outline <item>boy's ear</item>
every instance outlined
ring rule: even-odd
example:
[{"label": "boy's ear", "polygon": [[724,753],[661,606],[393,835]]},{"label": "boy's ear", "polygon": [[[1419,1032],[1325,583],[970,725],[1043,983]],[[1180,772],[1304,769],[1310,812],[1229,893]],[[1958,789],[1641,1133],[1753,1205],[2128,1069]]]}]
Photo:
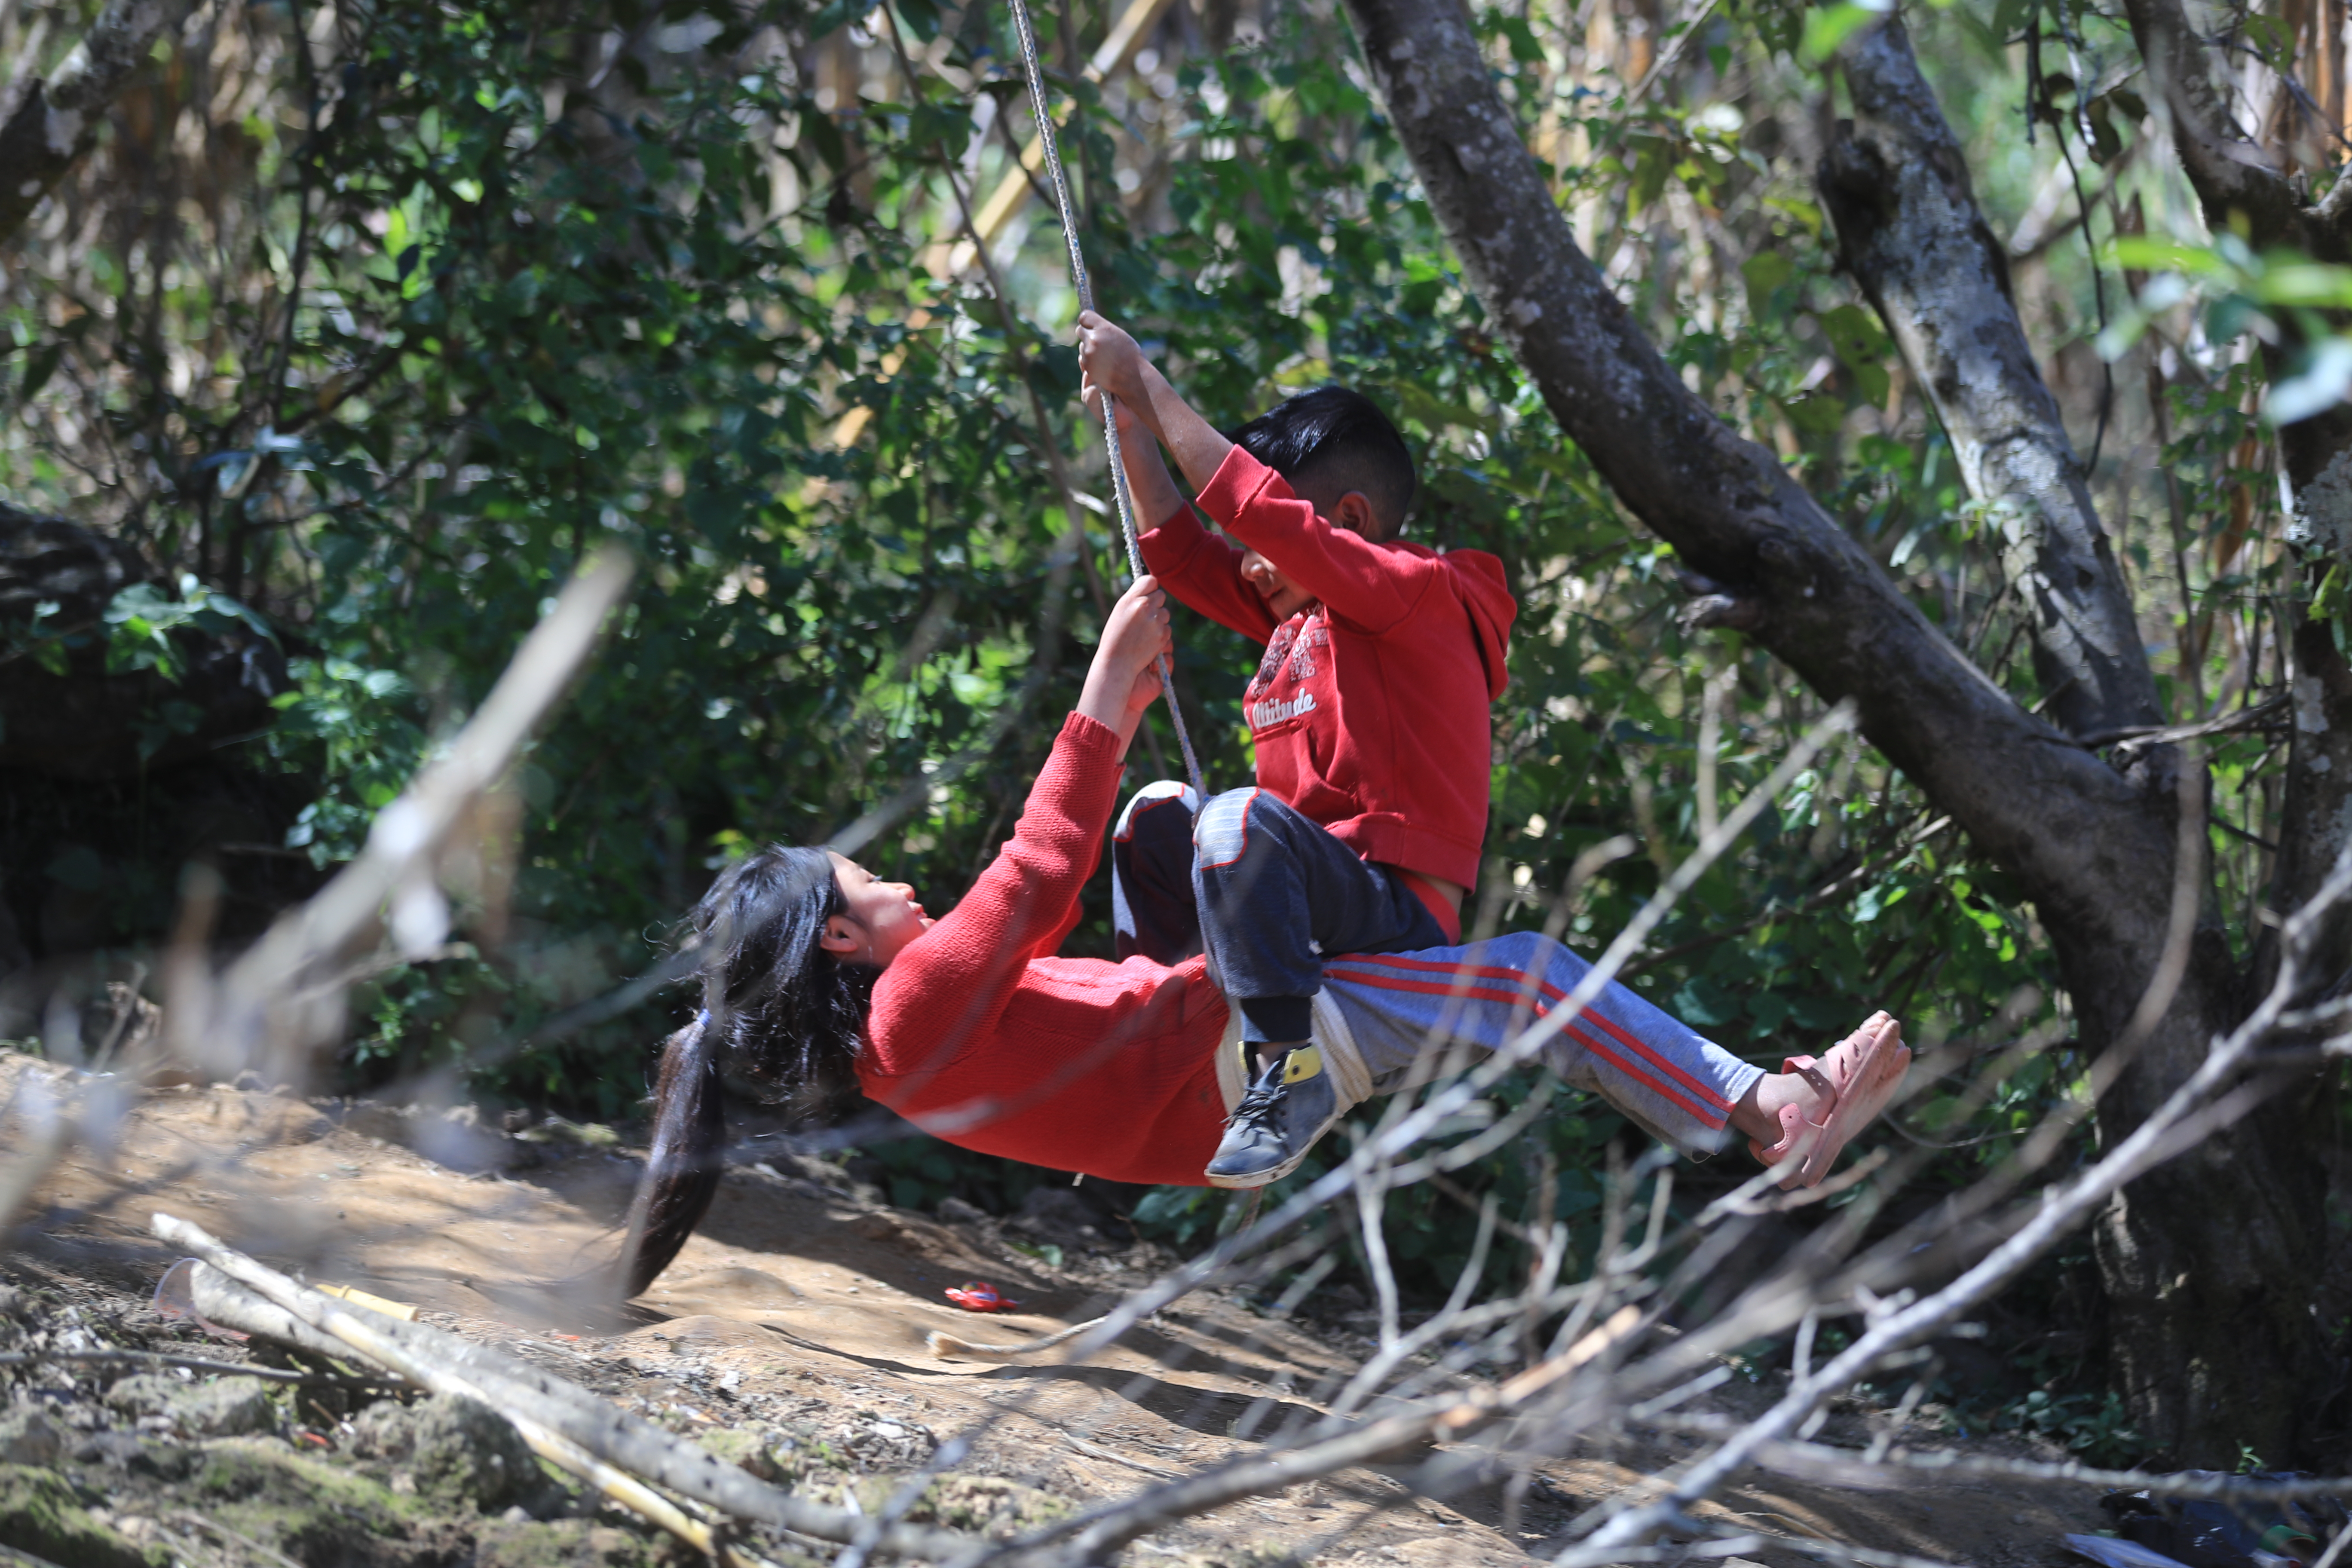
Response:
[{"label": "boy's ear", "polygon": [[1360,490],[1348,490],[1338,500],[1329,516],[1330,521],[1376,542],[1385,542],[1393,531],[1387,528],[1367,495]]}]

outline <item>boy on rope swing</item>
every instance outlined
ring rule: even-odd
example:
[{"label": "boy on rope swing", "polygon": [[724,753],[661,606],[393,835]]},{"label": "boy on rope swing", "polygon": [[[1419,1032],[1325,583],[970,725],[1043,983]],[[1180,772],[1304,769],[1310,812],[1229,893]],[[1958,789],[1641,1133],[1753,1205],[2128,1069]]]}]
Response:
[{"label": "boy on rope swing", "polygon": [[[1508,635],[1517,610],[1499,560],[1481,551],[1438,552],[1399,539],[1417,482],[1402,435],[1370,399],[1335,385],[1296,395],[1224,437],[1196,415],[1120,328],[1090,311],[1078,323],[1088,404],[1114,396],[1124,437],[1139,426],[1150,437],[1121,441],[1138,521],[1159,523],[1140,540],[1146,565],[1177,599],[1266,649],[1243,700],[1256,757],[1257,785],[1202,803],[1172,781],[1147,784],[1123,811],[1114,839],[1114,910],[1121,949],[1170,963],[1205,945],[1213,971],[1238,1011],[1251,1087],[1204,1174],[1213,1185],[1255,1188],[1290,1173],[1345,1107],[1311,1038],[1323,953],[1391,953],[1460,942],[1462,901],[1476,874],[1488,819],[1492,700],[1506,685]],[[1159,456],[1168,446],[1204,510],[1239,545],[1202,529]]]},{"label": "boy on rope swing", "polygon": [[[1122,329],[1091,310],[1078,321],[1085,398],[1097,411],[1104,392],[1115,398],[1123,437],[1140,426],[1154,440],[1121,440],[1138,518],[1164,520],[1140,541],[1146,564],[1180,601],[1267,647],[1244,697],[1259,784],[1200,803],[1183,784],[1158,781],[1131,798],[1114,832],[1114,918],[1120,952],[1171,964],[1205,948],[1214,975],[1241,1017],[1242,1074],[1252,1079],[1203,1173],[1212,1185],[1248,1189],[1281,1179],[1363,1093],[1331,1072],[1322,1043],[1347,1031],[1322,999],[1328,954],[1350,953],[1350,973],[1373,984],[1460,998],[1461,981],[1395,954],[1461,942],[1460,907],[1478,867],[1489,807],[1490,704],[1507,682],[1507,636],[1517,611],[1498,560],[1481,551],[1438,552],[1399,539],[1417,482],[1411,454],[1392,422],[1359,393],[1330,385],[1295,396],[1224,437],[1194,412]],[[1769,1164],[1792,1152],[1816,1101],[1833,1101],[1865,1061],[1843,1048],[1824,1063],[1793,1058],[1788,1067],[1813,1089],[1772,1150],[1755,1150]],[[1158,455],[1171,450],[1205,510],[1239,544],[1220,542],[1202,527]],[[1728,1109],[1703,1086],[1683,1085],[1711,1110]],[[1667,1063],[1647,1066],[1671,1083]]]},{"label": "boy on rope swing", "polygon": [[[1199,955],[1170,966],[1139,955],[1119,963],[1057,956],[1108,828],[1129,741],[1160,686],[1156,660],[1171,645],[1163,595],[1149,576],[1123,594],[1104,629],[1076,707],[1062,725],[1010,839],[951,912],[934,921],[912,893],[825,849],[772,847],[725,870],[690,916],[701,962],[702,1013],[666,1043],[656,1092],[651,1148],[631,1215],[621,1282],[634,1296],[674,1258],[709,1205],[723,1167],[725,1081],[819,1115],[862,1093],[946,1141],[987,1153],[1123,1182],[1192,1184],[1219,1143],[1222,1122],[1242,1097],[1234,1013]],[[1731,1127],[1759,1140],[1786,1131],[1782,1150],[1750,1149],[1785,1170],[1782,1185],[1814,1184],[1893,1094],[1909,1058],[1894,1020],[1880,1013],[1829,1054],[1841,1088],[1803,1058],[1780,1076],[1741,1061],[1614,983],[1533,1058],[1685,1152],[1711,1152]],[[1335,955],[1319,975],[1334,1077],[1356,1100],[1410,1080],[1415,1065],[1460,1046],[1477,1055],[1499,1047],[1576,986],[1590,966],[1562,945],[1529,932],[1464,947],[1439,947],[1386,960]]]}]

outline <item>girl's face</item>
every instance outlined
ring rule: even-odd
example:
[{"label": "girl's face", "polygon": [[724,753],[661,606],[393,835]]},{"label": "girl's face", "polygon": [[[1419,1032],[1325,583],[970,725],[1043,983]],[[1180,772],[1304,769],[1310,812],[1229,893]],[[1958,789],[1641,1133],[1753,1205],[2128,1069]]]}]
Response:
[{"label": "girl's face", "polygon": [[829,917],[821,946],[842,960],[886,969],[900,952],[934,923],[913,896],[911,888],[904,883],[880,881],[862,867],[837,853],[830,853],[837,883],[849,913]]}]

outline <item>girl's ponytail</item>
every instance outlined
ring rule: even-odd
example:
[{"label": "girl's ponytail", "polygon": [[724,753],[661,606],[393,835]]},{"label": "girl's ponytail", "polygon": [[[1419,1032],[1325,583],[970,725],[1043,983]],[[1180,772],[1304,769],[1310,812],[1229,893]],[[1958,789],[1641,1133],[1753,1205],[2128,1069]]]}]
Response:
[{"label": "girl's ponytail", "polygon": [[722,1172],[725,1129],[723,1083],[736,1081],[763,1101],[788,1103],[803,1121],[830,1121],[858,1098],[855,1065],[878,969],[839,962],[821,947],[828,919],[848,912],[827,850],[773,847],[724,872],[689,917],[696,944],[702,952],[703,1011],[665,1045],[657,1080],[651,1149],[631,1211],[621,1271],[625,1298],[641,1291],[673,1260],[709,1208]]},{"label": "girl's ponytail", "polygon": [[646,1165],[631,1208],[624,1259],[624,1299],[641,1293],[675,1258],[707,1211],[719,1184],[726,1127],[710,1016],[707,1011],[669,1038],[662,1055],[656,1095],[656,1112]]}]

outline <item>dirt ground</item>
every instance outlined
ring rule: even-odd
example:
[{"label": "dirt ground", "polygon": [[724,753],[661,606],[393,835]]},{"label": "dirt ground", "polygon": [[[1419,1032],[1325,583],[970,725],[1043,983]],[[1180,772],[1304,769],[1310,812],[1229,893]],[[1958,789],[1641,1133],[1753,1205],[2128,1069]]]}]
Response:
[{"label": "dirt ground", "polygon": [[[684,1431],[748,1426],[801,1436],[834,1483],[908,1470],[956,1433],[982,1429],[961,1472],[1001,1478],[1080,1509],[1225,1461],[1321,1413],[1317,1395],[1343,1383],[1371,1342],[1327,1324],[1265,1317],[1239,1297],[1188,1297],[1086,1364],[1035,1366],[932,1356],[923,1340],[935,1328],[982,1340],[1040,1334],[1092,1315],[1173,1260],[1151,1245],[1070,1234],[1060,1268],[1013,1249],[1005,1222],[970,1211],[952,1224],[881,1205],[828,1164],[782,1157],[731,1171],[701,1231],[625,1321],[590,1321],[576,1297],[534,1289],[606,1257],[638,1165],[601,1130],[533,1129],[530,1142],[456,1121],[214,1087],[160,1089],[123,1119],[110,1147],[79,1152],[38,1194],[18,1251],[0,1258],[20,1298],[153,1337],[163,1331],[143,1303],[172,1258],[146,1231],[154,1211],[175,1212],[277,1266],[419,1306],[426,1322],[512,1351]],[[1162,1531],[1129,1552],[1133,1563],[1485,1565],[1550,1557],[1578,1512],[1690,1450],[1667,1446],[1593,1447],[1542,1461],[1517,1500],[1500,1464],[1443,1501],[1418,1496],[1381,1468],[1355,1469]],[[1755,1472],[1701,1511],[1762,1530],[1979,1565],[2063,1563],[2060,1536],[2105,1523],[2089,1489],[1919,1477],[1882,1491],[1856,1490]],[[954,1309],[941,1292],[973,1277],[992,1281],[1022,1309],[992,1320]],[[279,1431],[297,1449],[331,1456],[352,1433],[321,1407]],[[1854,1408],[1833,1417],[1821,1440],[1860,1444],[1884,1415]],[[1775,1392],[1770,1378],[1711,1395],[1717,1411],[1758,1407]],[[0,1104],[46,1064],[0,1052]],[[1956,1440],[1971,1451],[2058,1458],[2021,1440]],[[411,1561],[468,1562],[463,1542]],[[1790,1551],[1752,1553],[1773,1568],[1808,1560]],[[21,1144],[25,1127],[0,1119],[0,1148]],[[331,1568],[295,1544],[274,1558]],[[173,1347],[235,1360],[239,1346]]]}]

